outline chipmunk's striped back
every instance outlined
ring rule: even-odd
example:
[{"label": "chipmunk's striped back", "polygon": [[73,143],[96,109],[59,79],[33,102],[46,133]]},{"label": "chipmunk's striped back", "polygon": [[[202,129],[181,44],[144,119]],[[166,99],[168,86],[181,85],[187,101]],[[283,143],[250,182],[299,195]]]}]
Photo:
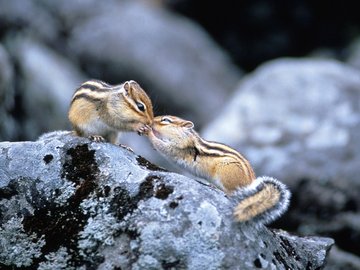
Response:
[{"label": "chipmunk's striped back", "polygon": [[71,104],[75,101],[79,99],[83,99],[87,100],[91,102],[97,102],[101,101],[107,96],[109,92],[114,90],[114,86],[116,89],[116,86],[110,85],[102,81],[93,79],[85,82],[76,90],[74,94],[72,99]]},{"label": "chipmunk's striped back", "polygon": [[197,147],[199,150],[203,155],[207,155],[211,157],[228,157],[233,159],[237,161],[239,166],[241,167],[243,172],[246,176],[247,178],[252,179],[256,179],[255,174],[252,167],[247,159],[242,155],[238,152],[232,148],[224,144],[219,143],[210,141],[207,141],[203,139],[199,136],[197,134]]}]

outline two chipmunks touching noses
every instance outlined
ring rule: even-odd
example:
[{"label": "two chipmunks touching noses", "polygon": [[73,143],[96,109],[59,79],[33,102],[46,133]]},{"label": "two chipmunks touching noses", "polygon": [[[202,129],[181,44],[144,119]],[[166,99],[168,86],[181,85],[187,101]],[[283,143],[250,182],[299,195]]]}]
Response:
[{"label": "two chipmunks touching noses", "polygon": [[160,116],[154,117],[153,113],[152,102],[146,93],[137,82],[131,80],[118,85],[111,85],[98,80],[90,80],[83,83],[74,93],[69,110],[69,119],[74,129],[75,135],[89,137],[96,141],[108,141],[115,144],[118,132],[125,131],[137,132],[141,135],[146,135],[155,149],[161,154],[196,176],[206,179],[225,192],[239,199],[239,204],[235,207],[234,216],[239,222],[254,221],[257,225],[270,223],[282,215],[288,208],[290,196],[290,192],[284,184],[273,178],[265,176],[256,178],[255,174],[248,160],[237,151],[221,143],[207,141],[199,136],[195,130],[192,122],[173,116]]}]

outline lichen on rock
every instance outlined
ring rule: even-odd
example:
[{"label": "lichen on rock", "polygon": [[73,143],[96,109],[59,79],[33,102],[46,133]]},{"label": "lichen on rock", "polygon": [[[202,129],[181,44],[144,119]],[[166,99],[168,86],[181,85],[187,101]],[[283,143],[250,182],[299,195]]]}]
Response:
[{"label": "lichen on rock", "polygon": [[[236,202],[219,190],[211,188],[195,180],[161,169],[126,149],[107,143],[97,143],[63,132],[53,132],[34,142],[0,143],[0,150],[4,155],[0,170],[7,178],[0,178],[0,267],[6,269],[25,267],[32,269],[178,269],[250,269],[254,268],[285,269],[316,269],[323,266],[328,252],[333,243],[332,239],[315,237],[303,238],[290,235],[285,232],[235,222],[232,213]],[[27,169],[28,164],[38,165]]]}]

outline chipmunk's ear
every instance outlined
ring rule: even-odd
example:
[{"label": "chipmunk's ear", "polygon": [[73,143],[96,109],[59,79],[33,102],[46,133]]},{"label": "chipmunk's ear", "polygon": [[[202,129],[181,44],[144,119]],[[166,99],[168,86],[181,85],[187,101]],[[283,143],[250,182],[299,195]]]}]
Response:
[{"label": "chipmunk's ear", "polygon": [[193,122],[189,121],[183,121],[185,122],[181,125],[184,127],[189,128],[187,129],[192,129],[194,126]]},{"label": "chipmunk's ear", "polygon": [[131,89],[132,91],[130,83],[127,81],[126,81],[123,86],[123,87],[125,91],[125,95],[128,96],[131,94]]}]

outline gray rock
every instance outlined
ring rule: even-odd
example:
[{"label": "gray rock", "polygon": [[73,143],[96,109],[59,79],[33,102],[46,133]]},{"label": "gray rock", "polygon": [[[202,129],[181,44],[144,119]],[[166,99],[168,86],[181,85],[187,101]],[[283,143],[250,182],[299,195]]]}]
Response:
[{"label": "gray rock", "polygon": [[336,61],[307,59],[300,60],[290,59],[274,60],[262,66],[243,80],[239,85],[237,91],[224,110],[220,112],[218,117],[205,128],[202,133],[205,138],[220,141],[233,146],[248,157],[255,167],[258,174],[269,174],[285,181],[290,185],[294,185],[296,181],[303,178],[318,179],[333,179],[340,176],[347,181],[352,181],[358,188],[358,164],[360,164],[360,144],[358,138],[360,130],[360,75],[358,71]]},{"label": "gray rock", "polygon": [[333,246],[329,253],[328,261],[324,269],[327,270],[336,270],[341,269],[352,270],[356,270],[360,269],[360,258],[349,253],[343,251],[336,246]]},{"label": "gray rock", "polygon": [[360,39],[359,37],[353,41],[347,49],[347,53],[348,53],[346,61],[350,66],[352,66],[357,69],[360,69]]},{"label": "gray rock", "polygon": [[15,137],[17,135],[16,128],[17,127],[14,119],[10,112],[14,105],[15,94],[14,87],[14,69],[12,64],[8,53],[0,42],[0,140],[8,140]]},{"label": "gray rock", "polygon": [[[142,1],[127,1],[117,2],[111,5],[106,0],[107,6],[98,9],[91,6],[92,11],[96,10],[96,14],[91,16],[80,10],[82,20],[78,22],[72,30],[69,41],[69,46],[71,53],[79,57],[85,69],[90,73],[103,79],[109,78],[126,79],[132,78],[144,85],[156,104],[166,113],[176,113],[195,121],[200,125],[212,118],[223,104],[240,78],[240,73],[227,56],[198,25],[184,18]],[[75,14],[66,17],[76,18]]]},{"label": "gray rock", "polygon": [[13,106],[14,99],[13,78],[13,73],[14,73],[12,64],[10,60],[10,57],[8,53],[1,43],[0,44],[0,101],[4,108],[8,109],[12,106]]},{"label": "gray rock", "polygon": [[59,22],[54,14],[49,13],[43,4],[41,4],[41,1],[33,0],[14,0],[10,1],[4,0],[0,0],[0,7],[1,5],[0,13],[1,23],[3,24],[3,28],[11,32],[15,32],[21,29],[26,29],[25,31],[27,34],[47,42],[54,42],[58,37],[60,31],[60,27]]},{"label": "gray rock", "polygon": [[26,134],[26,138],[33,139],[39,136],[42,132],[60,128],[69,128],[69,122],[67,118],[67,113],[71,98],[75,90],[85,79],[85,75],[71,62],[67,59],[38,41],[29,37],[23,36],[17,36],[7,40],[7,45],[10,50],[13,57],[17,62],[20,70],[20,74],[18,74],[18,91],[23,100],[23,107],[24,113],[23,117],[22,132]]},{"label": "gray rock", "polygon": [[319,269],[324,265],[328,251],[333,243],[330,238],[308,237],[297,237],[280,230],[270,230],[265,227],[256,228],[251,224],[237,224],[231,216],[237,199],[228,197],[222,192],[180,175],[164,171],[128,150],[111,144],[91,142],[84,138],[75,137],[66,132],[56,132],[42,136],[37,142],[1,142],[0,148],[0,267],[28,267],[40,269],[212,269]]}]

